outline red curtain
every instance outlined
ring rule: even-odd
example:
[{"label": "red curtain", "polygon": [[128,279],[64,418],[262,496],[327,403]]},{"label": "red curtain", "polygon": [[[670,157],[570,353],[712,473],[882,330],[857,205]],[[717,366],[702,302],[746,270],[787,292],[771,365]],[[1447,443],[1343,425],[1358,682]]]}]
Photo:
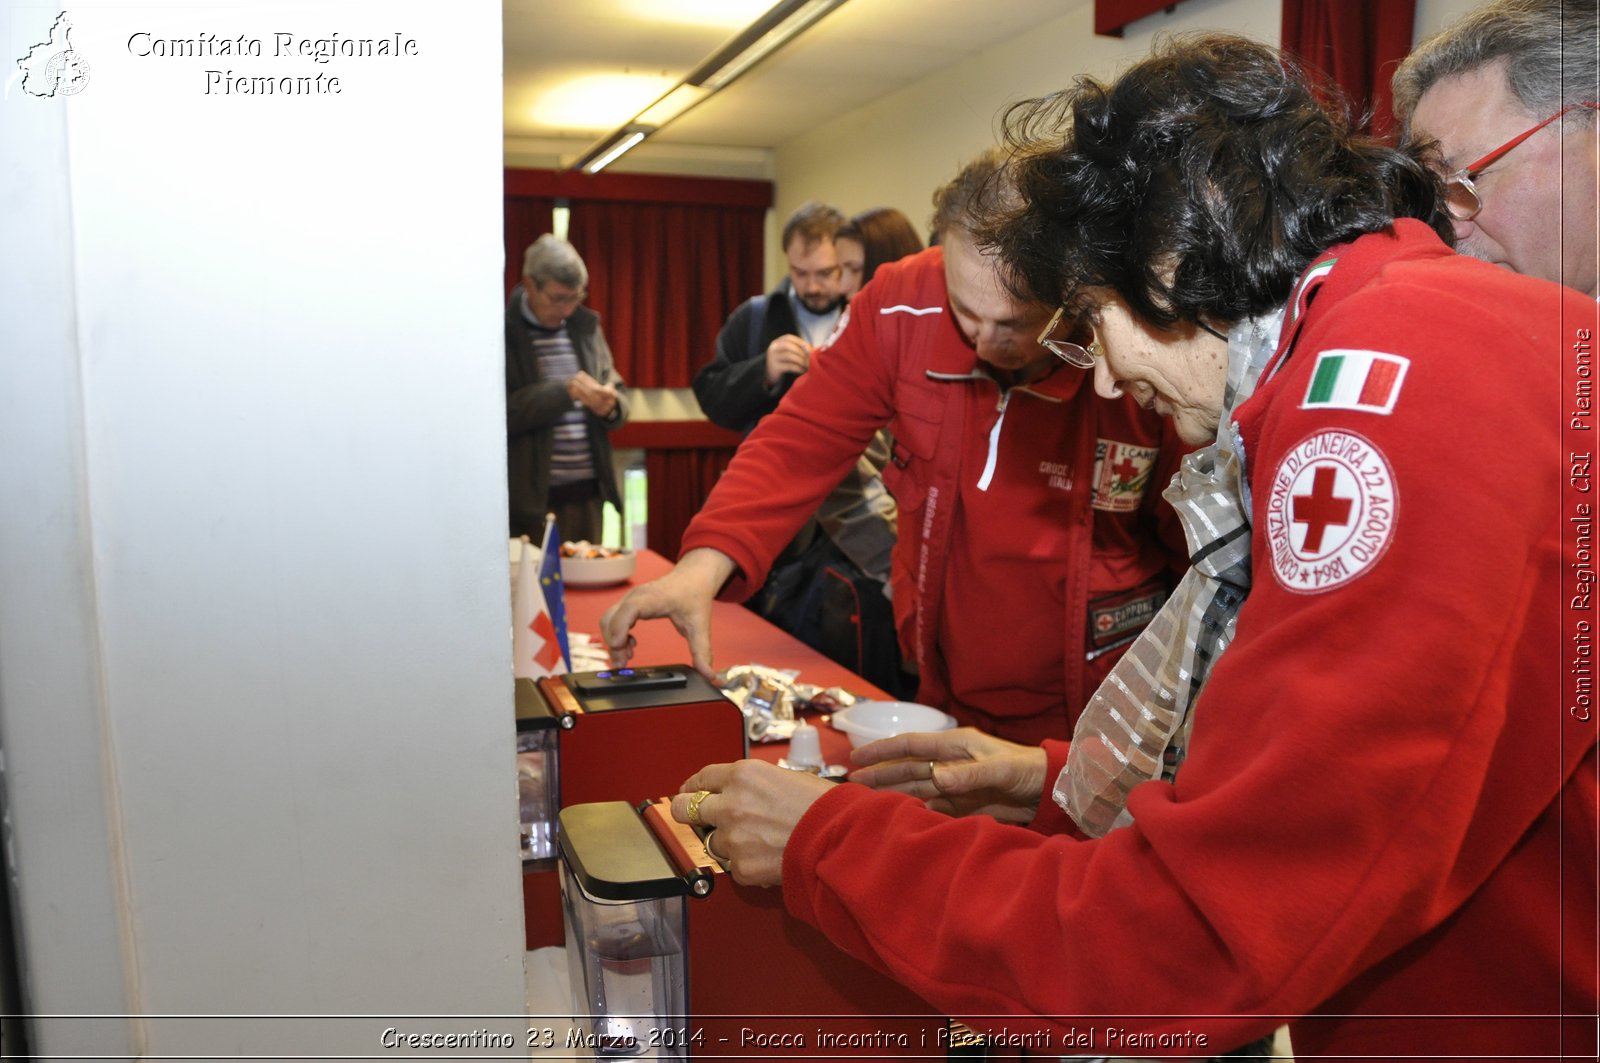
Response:
[{"label": "red curtain", "polygon": [[547,196],[513,195],[508,190],[504,200],[505,280],[505,293],[508,298],[512,289],[520,282],[522,262],[526,248],[540,236],[551,231],[554,199]]},{"label": "red curtain", "polygon": [[602,314],[603,327],[623,377],[632,387],[688,387],[695,373],[714,356],[716,334],[737,304],[762,290],[765,207],[667,203],[586,201],[573,203],[568,236],[590,269],[589,306]]},{"label": "red curtain", "polygon": [[1330,76],[1352,102],[1357,115],[1370,115],[1370,133],[1387,137],[1395,129],[1390,82],[1395,69],[1412,47],[1415,0],[1282,0],[1282,46],[1310,68]]},{"label": "red curtain", "polygon": [[715,336],[738,303],[762,290],[765,218],[775,199],[771,181],[522,169],[505,170],[505,203],[508,293],[520,274],[521,256],[528,243],[550,229],[550,207],[563,200],[571,209],[568,237],[584,257],[590,276],[589,305],[603,316],[603,327],[623,378],[634,387],[688,387],[696,370],[713,357]]},{"label": "red curtain", "polygon": [[646,452],[647,499],[648,525],[646,534],[649,548],[671,559],[676,559],[680,554],[682,534],[731,460],[733,449],[706,449],[702,450],[650,450]]}]

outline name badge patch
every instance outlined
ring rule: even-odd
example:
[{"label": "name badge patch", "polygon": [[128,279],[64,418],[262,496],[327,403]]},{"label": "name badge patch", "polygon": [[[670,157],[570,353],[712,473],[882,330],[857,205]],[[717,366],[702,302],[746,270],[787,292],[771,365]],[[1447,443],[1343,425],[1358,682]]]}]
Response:
[{"label": "name badge patch", "polygon": [[1149,482],[1159,449],[1099,438],[1096,442],[1096,458],[1093,473],[1094,490],[1090,504],[1092,508],[1108,512],[1131,512],[1139,507]]},{"label": "name badge patch", "polygon": [[1392,469],[1383,453],[1370,441],[1355,433],[1330,430],[1313,434],[1291,449],[1280,461],[1271,481],[1265,528],[1274,576],[1287,591],[1305,594],[1321,593],[1349,583],[1373,567],[1381,558],[1392,541],[1398,514],[1398,497]]},{"label": "name badge patch", "polygon": [[1103,595],[1088,602],[1087,659],[1092,659],[1107,651],[1131,642],[1154,617],[1169,595],[1164,580],[1156,579],[1130,590]]}]

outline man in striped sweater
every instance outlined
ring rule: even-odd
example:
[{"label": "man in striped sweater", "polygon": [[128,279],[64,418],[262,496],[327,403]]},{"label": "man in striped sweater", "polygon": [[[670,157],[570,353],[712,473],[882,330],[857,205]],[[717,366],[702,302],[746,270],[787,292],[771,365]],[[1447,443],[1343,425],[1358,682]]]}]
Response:
[{"label": "man in striped sweater", "polygon": [[610,502],[621,515],[622,505],[615,478],[609,433],[626,422],[630,405],[626,385],[617,372],[597,314],[582,305],[589,273],[571,243],[546,233],[525,251],[522,283],[511,293],[506,314],[506,366],[510,535],[541,536],[547,512],[554,512],[563,540],[600,540],[604,502]]}]

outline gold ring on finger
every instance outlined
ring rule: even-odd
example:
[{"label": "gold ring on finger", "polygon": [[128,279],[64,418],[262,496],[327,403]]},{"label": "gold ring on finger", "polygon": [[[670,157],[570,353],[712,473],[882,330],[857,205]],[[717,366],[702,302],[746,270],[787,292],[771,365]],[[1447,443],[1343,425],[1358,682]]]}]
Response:
[{"label": "gold ring on finger", "polygon": [[698,826],[702,824],[700,809],[701,804],[711,793],[707,790],[698,790],[691,795],[686,808],[686,816],[689,825]]}]

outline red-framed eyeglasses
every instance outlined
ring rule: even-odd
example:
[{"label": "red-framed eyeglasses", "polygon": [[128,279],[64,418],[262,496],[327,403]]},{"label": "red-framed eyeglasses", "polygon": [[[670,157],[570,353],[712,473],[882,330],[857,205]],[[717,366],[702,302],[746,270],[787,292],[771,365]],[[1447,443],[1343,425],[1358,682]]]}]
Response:
[{"label": "red-framed eyeglasses", "polygon": [[1447,176],[1445,183],[1447,210],[1453,218],[1464,222],[1475,218],[1483,206],[1481,196],[1473,182],[1487,168],[1539,131],[1576,108],[1600,109],[1596,102],[1582,102],[1569,105],[1475,161]]}]

